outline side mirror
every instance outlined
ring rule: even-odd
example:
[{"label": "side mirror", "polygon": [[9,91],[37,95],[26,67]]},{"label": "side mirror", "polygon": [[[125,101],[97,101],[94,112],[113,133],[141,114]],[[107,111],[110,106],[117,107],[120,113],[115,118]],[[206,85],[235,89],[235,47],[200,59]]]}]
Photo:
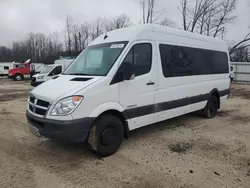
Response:
[{"label": "side mirror", "polygon": [[126,80],[132,80],[136,77],[135,76],[133,69],[133,65],[131,63],[127,62],[123,62],[121,67],[121,71],[123,75],[123,79]]}]

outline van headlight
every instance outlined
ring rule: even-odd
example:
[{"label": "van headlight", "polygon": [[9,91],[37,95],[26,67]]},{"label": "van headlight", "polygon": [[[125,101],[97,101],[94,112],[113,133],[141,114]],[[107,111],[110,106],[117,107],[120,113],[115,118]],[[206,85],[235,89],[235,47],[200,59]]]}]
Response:
[{"label": "van headlight", "polygon": [[83,96],[70,96],[72,97],[68,97],[61,100],[55,105],[50,114],[50,115],[55,116],[63,116],[68,115],[74,111],[81,102],[83,98]]}]

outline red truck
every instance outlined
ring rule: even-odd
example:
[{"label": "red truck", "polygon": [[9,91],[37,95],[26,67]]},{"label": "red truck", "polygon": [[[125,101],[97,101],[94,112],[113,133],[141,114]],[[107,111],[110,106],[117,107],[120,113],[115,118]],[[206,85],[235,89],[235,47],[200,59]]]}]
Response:
[{"label": "red truck", "polygon": [[30,75],[30,64],[26,62],[24,63],[14,63],[13,68],[11,69],[9,69],[8,74],[10,78],[12,78],[17,81],[23,80],[24,78],[25,77],[29,75]]},{"label": "red truck", "polygon": [[9,78],[11,78],[15,80],[15,81],[19,81],[24,79],[26,77],[30,77],[32,72],[32,76],[33,75],[40,72],[39,70],[41,70],[44,65],[45,64],[40,64],[36,63],[34,64],[30,64],[30,59],[22,63],[13,63],[13,68],[8,71]]}]

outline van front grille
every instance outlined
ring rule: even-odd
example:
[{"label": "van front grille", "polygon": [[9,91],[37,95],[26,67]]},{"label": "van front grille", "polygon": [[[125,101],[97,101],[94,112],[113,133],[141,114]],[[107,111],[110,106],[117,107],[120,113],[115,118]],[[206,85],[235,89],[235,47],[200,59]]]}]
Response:
[{"label": "van front grille", "polygon": [[49,107],[50,103],[45,101],[39,100],[37,100],[37,104],[38,106],[47,107],[45,108]]},{"label": "van front grille", "polygon": [[43,117],[45,116],[50,105],[50,103],[46,101],[35,98],[37,97],[31,96],[29,99],[29,110],[35,115],[40,116],[38,117]]},{"label": "van front grille", "polygon": [[33,107],[30,103],[29,106],[29,110],[33,112]]},{"label": "van front grille", "polygon": [[34,103],[35,99],[34,97],[30,97],[30,99],[29,99],[31,103]]}]

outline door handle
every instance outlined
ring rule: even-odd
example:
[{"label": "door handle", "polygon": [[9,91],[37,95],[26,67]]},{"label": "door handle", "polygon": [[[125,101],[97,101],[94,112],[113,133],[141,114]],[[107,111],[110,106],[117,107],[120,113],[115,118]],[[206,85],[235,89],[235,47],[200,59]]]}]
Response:
[{"label": "door handle", "polygon": [[149,85],[154,85],[155,83],[151,81],[150,81],[146,84]]}]

